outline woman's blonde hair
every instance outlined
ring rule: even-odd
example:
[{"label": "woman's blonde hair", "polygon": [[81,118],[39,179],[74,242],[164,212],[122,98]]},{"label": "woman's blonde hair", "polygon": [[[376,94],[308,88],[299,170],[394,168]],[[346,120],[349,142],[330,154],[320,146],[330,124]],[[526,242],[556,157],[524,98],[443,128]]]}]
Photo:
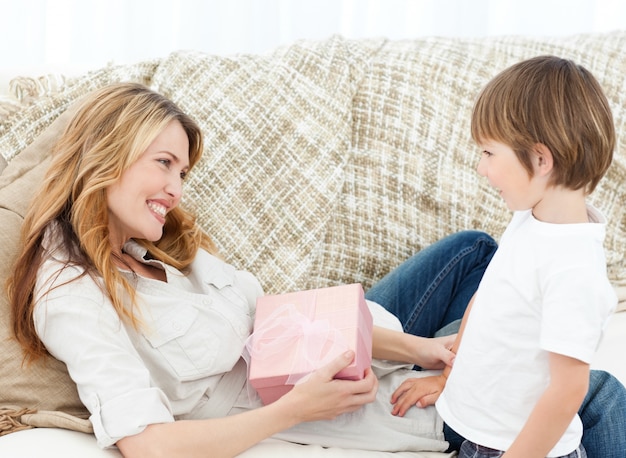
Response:
[{"label": "woman's blonde hair", "polygon": [[[122,175],[140,156],[171,121],[179,121],[189,138],[189,161],[190,169],[200,160],[203,147],[201,130],[196,123],[170,100],[140,84],[122,83],[103,88],[92,93],[83,101],[53,150],[51,163],[42,186],[33,198],[24,220],[21,236],[21,249],[7,283],[8,295],[11,306],[14,335],[23,347],[27,360],[33,360],[47,353],[36,333],[33,320],[34,295],[37,273],[44,258],[43,236],[47,229],[54,225],[59,236],[54,238],[69,255],[68,264],[82,267],[85,274],[101,278],[99,282],[122,320],[138,326],[139,320],[135,311],[135,295],[132,287],[114,265],[108,227],[107,188],[118,181]],[[162,237],[158,242],[136,240],[155,258],[184,271],[191,264],[200,246],[215,254],[215,245],[195,222],[195,217],[178,206],[167,214]]]},{"label": "woman's blonde hair", "polygon": [[553,157],[554,171],[551,184],[573,189],[584,189],[588,194],[593,191],[611,163],[616,140],[612,114],[608,101],[599,83],[587,69],[569,60],[553,56],[539,56],[515,64],[501,72],[484,87],[474,106],[471,123],[472,138],[478,143],[490,140],[497,141],[510,146],[531,177],[534,171],[531,161],[531,153],[537,144],[546,145]]}]

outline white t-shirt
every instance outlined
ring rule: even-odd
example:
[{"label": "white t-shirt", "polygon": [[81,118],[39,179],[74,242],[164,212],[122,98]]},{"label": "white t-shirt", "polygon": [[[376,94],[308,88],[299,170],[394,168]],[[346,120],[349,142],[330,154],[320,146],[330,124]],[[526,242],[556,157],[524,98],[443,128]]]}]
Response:
[{"label": "white t-shirt", "polygon": [[[468,318],[461,345],[445,388],[436,405],[445,422],[465,438],[487,447],[506,451],[520,431],[549,381],[549,352],[561,354],[589,363],[592,359],[610,315],[617,303],[616,295],[607,278],[603,244],[605,229],[604,217],[596,210],[588,206],[590,224],[548,224],[536,220],[530,210],[515,213],[501,240],[500,244],[480,283],[472,310]],[[577,415],[548,456],[561,456],[571,452],[579,445],[582,435],[582,424]]]}]

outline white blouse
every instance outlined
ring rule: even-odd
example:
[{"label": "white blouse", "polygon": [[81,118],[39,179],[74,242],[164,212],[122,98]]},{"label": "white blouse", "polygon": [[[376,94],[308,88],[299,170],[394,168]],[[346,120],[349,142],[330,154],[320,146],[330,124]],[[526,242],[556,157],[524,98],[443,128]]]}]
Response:
[{"label": "white blouse", "polygon": [[[98,286],[99,280],[83,274],[83,270],[73,266],[65,266],[63,253],[57,250],[45,260],[38,275],[34,320],[38,334],[50,353],[66,364],[70,375],[77,385],[80,398],[91,414],[90,418],[100,447],[110,446],[121,438],[141,432],[148,424],[170,422],[177,418],[196,417],[198,410],[210,411],[214,417],[226,415],[245,383],[246,368],[240,357],[245,341],[251,332],[256,298],[264,293],[256,277],[247,272],[240,271],[200,249],[187,277],[176,269],[157,261],[143,259],[147,251],[131,240],[123,249],[136,259],[145,263],[157,263],[165,269],[167,282],[143,278],[130,272],[124,272],[128,280],[136,287],[140,325],[139,331],[121,322],[109,299]],[[220,395],[211,397],[220,389]]]},{"label": "white blouse", "polygon": [[[136,288],[141,327],[139,331],[121,322],[107,297],[98,286],[100,279],[84,275],[82,269],[65,265],[66,255],[59,250],[49,254],[39,272],[36,290],[35,323],[38,334],[50,353],[66,364],[70,375],[76,383],[81,400],[91,413],[90,419],[100,447],[109,447],[124,437],[140,433],[148,424],[172,422],[176,419],[224,417],[260,406],[259,398],[253,390],[247,390],[247,367],[240,355],[252,328],[256,298],[263,294],[260,284],[250,273],[240,271],[202,250],[197,255],[187,276],[173,268],[153,260],[143,260],[146,251],[131,241],[123,249],[143,263],[157,263],[165,269],[168,282],[146,279],[124,271],[125,276]],[[448,448],[443,436],[443,424],[434,407],[410,409],[404,417],[391,416],[390,394],[407,378],[431,375],[428,371],[414,372],[409,365],[373,360],[372,367],[380,381],[376,401],[365,405],[357,412],[344,414],[332,420],[303,423],[274,436],[296,442],[350,448],[391,451],[416,450],[442,451]],[[368,302],[376,323],[401,330],[398,320],[378,304]]]}]

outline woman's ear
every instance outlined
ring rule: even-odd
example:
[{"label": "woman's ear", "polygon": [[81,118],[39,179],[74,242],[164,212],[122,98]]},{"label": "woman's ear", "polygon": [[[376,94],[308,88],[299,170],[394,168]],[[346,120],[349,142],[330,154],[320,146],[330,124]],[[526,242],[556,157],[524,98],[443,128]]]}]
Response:
[{"label": "woman's ear", "polygon": [[545,145],[541,143],[535,144],[533,150],[534,158],[535,174],[542,176],[548,176],[552,170],[554,164],[553,160],[553,156],[549,148]]}]

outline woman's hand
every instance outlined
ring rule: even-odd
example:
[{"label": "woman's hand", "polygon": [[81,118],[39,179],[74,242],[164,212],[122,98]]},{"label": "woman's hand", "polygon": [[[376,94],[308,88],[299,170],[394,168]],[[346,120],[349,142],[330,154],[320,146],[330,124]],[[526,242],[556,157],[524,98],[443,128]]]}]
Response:
[{"label": "woman's hand", "polygon": [[355,353],[351,351],[341,355],[327,365],[311,373],[309,377],[275,402],[265,406],[227,417],[196,420],[179,420],[171,423],[151,424],[141,433],[121,439],[116,443],[125,458],[162,457],[174,458],[217,457],[230,457],[235,456],[260,441],[301,422],[331,419],[343,413],[354,411],[375,399],[378,382],[371,369],[367,369],[363,380],[354,381],[333,379],[334,375],[351,363]]},{"label": "woman's hand", "polygon": [[295,385],[293,389],[276,402],[291,402],[297,412],[299,422],[322,420],[334,418],[341,414],[357,410],[363,405],[374,401],[378,387],[378,381],[371,369],[366,369],[364,378],[360,380],[346,380],[334,379],[335,375],[350,364],[354,357],[354,351],[348,351],[338,357],[327,365],[311,373],[306,380]]},{"label": "woman's hand", "polygon": [[456,334],[452,335],[433,338],[427,338],[414,336],[415,342],[412,346],[414,356],[412,361],[423,369],[429,370],[442,369],[447,366],[452,366],[456,355],[451,350],[456,338]]},{"label": "woman's hand", "polygon": [[453,364],[455,356],[451,349],[456,339],[456,335],[433,338],[421,337],[395,330],[374,326],[373,339],[373,358],[388,360],[417,365],[424,369],[440,369]]},{"label": "woman's hand", "polygon": [[405,380],[395,391],[392,396],[391,401],[393,405],[392,414],[398,416],[404,416],[407,410],[413,406],[423,408],[434,404],[445,387],[446,377],[441,375],[432,376],[421,378],[413,378]]}]

